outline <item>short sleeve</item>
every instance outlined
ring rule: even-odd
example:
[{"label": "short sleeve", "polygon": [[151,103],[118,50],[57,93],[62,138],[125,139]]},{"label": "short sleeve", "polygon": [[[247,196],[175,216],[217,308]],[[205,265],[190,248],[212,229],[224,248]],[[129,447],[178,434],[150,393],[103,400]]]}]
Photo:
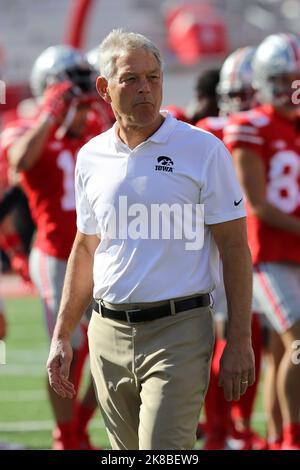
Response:
[{"label": "short sleeve", "polygon": [[204,205],[204,220],[207,225],[228,221],[244,217],[246,215],[243,200],[243,196],[242,191],[237,179],[231,155],[222,143],[218,142],[209,155],[204,175],[204,182],[201,190],[200,203]]},{"label": "short sleeve", "polygon": [[[255,151],[259,155],[263,154],[265,142],[264,138],[260,131],[260,127],[255,125],[255,120],[254,118],[252,124],[251,119],[238,122],[240,121],[234,121],[235,118],[234,115],[232,119],[224,129],[224,134],[223,141],[227,147],[231,152],[237,148],[243,148]],[[259,118],[256,118],[256,121],[259,123]],[[260,118],[260,120],[261,122],[263,118]]]},{"label": "short sleeve", "polygon": [[93,235],[97,233],[97,223],[93,212],[87,197],[84,186],[82,177],[80,173],[79,165],[76,165],[75,172],[75,189],[76,205],[77,223],[77,227],[79,231],[85,234],[89,235]]}]

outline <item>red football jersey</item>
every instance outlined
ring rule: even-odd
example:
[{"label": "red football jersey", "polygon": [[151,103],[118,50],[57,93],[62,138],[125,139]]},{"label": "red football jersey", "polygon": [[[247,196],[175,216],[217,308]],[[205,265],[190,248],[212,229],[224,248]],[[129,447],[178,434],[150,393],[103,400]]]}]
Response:
[{"label": "red football jersey", "polygon": [[226,115],[226,117],[216,116],[218,117],[207,117],[200,120],[196,123],[196,126],[213,134],[221,140],[223,141],[223,132],[224,128],[227,124],[229,119]]},{"label": "red football jersey", "polygon": [[20,120],[11,122],[9,120],[4,127],[0,135],[0,199],[3,194],[9,187],[11,183],[9,176],[9,167],[7,155],[7,151],[11,144],[20,136],[27,130],[29,130],[32,125],[29,120],[26,121],[22,119],[18,119]]},{"label": "red football jersey", "polygon": [[189,121],[185,113],[184,109],[175,105],[169,105],[164,107],[163,109],[167,110],[173,117],[179,120],[189,123]]},{"label": "red football jersey", "polygon": [[[233,115],[224,131],[224,142],[231,151],[237,148],[248,148],[256,152],[264,162],[266,177],[266,197],[268,202],[287,214],[300,218],[300,133],[299,120],[290,121],[278,115],[273,107],[269,105],[264,105],[245,112]],[[300,263],[300,240],[299,236],[290,232],[268,225],[253,214],[247,203],[248,215],[247,221],[248,233],[248,239],[254,263],[287,261]]]},{"label": "red football jersey", "polygon": [[88,115],[88,123],[89,129],[93,129],[92,128],[93,123],[96,127],[96,131],[100,127],[102,133],[111,127],[115,121],[115,117],[113,113],[112,109],[110,105],[100,98],[93,100],[91,107],[91,110]]},{"label": "red football jersey", "polygon": [[[36,240],[34,245],[47,254],[63,260],[68,258],[75,237],[76,229],[75,195],[74,184],[74,173],[77,153],[84,144],[93,137],[101,132],[101,128],[97,127],[97,120],[91,119],[91,128],[88,124],[84,137],[79,139],[66,136],[60,140],[55,137],[55,130],[53,131],[41,156],[32,168],[25,172],[21,172],[21,184],[27,196],[32,216],[37,228]],[[17,137],[21,135],[30,127],[34,126],[34,122],[15,121],[4,132],[3,150],[7,151]]]}]

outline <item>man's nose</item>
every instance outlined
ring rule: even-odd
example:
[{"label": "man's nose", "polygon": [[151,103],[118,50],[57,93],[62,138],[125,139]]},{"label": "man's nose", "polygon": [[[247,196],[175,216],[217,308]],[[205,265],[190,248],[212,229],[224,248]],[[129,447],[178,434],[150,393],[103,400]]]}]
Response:
[{"label": "man's nose", "polygon": [[145,92],[143,93],[150,92],[150,87],[149,82],[147,78],[148,77],[141,77],[139,81],[139,92]]}]

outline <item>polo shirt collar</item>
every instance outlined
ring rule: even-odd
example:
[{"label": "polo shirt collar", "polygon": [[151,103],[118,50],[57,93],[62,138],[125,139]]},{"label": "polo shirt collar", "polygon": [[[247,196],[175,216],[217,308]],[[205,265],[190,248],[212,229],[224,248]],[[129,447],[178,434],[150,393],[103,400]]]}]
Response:
[{"label": "polo shirt collar", "polygon": [[147,139],[147,141],[150,141],[156,143],[165,143],[168,139],[170,135],[173,131],[176,126],[177,122],[177,121],[168,111],[162,110],[161,113],[165,118],[165,119],[162,124],[154,134]]},{"label": "polo shirt collar", "polygon": [[[176,126],[177,121],[168,111],[162,110],[160,113],[166,118],[161,125],[154,134],[149,137],[145,142],[164,143],[166,142]],[[118,124],[119,123],[115,122],[112,128],[112,136],[114,143],[122,146],[126,145],[120,138],[118,135]]]}]

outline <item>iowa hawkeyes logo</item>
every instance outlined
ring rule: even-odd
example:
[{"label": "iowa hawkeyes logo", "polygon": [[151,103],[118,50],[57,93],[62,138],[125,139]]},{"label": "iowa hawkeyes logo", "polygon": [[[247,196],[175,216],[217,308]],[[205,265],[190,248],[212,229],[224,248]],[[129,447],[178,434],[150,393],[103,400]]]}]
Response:
[{"label": "iowa hawkeyes logo", "polygon": [[157,159],[158,165],[155,166],[155,170],[158,171],[173,172],[173,168],[172,168],[174,164],[171,158],[170,158],[166,156],[159,156]]}]

